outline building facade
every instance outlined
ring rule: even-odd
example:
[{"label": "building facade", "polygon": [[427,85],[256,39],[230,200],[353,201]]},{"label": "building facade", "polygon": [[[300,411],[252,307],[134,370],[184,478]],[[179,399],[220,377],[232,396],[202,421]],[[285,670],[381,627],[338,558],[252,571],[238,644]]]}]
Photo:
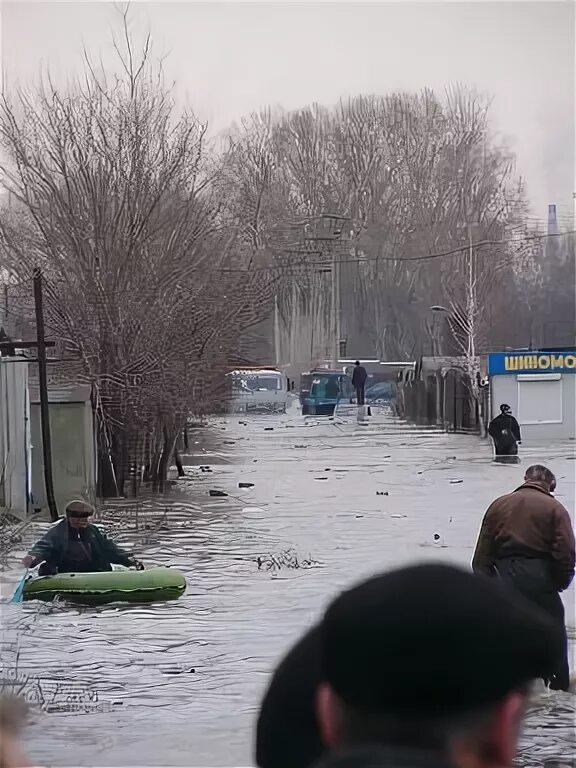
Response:
[{"label": "building facade", "polygon": [[490,380],[492,418],[500,412],[500,405],[505,403],[510,406],[521,427],[523,441],[536,443],[549,439],[574,439],[576,435],[576,348],[564,349],[521,350],[493,353],[488,356],[488,372]]}]

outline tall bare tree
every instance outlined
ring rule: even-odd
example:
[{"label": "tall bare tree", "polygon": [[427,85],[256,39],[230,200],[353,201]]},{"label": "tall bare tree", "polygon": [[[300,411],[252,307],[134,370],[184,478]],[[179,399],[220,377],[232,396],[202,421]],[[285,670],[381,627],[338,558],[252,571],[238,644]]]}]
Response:
[{"label": "tall bare tree", "polygon": [[0,135],[7,157],[1,167],[3,181],[20,208],[18,217],[0,217],[0,235],[4,259],[16,276],[26,279],[40,265],[47,280],[47,320],[59,342],[81,361],[80,377],[92,385],[100,426],[100,449],[118,491],[123,492],[129,476],[135,485],[144,472],[161,485],[165,482],[167,462],[178,433],[190,413],[203,408],[244,328],[257,321],[266,292],[266,274],[252,269],[251,262],[235,249],[236,233],[224,220],[222,193],[215,181],[219,170],[206,147],[206,127],[189,112],[177,114],[170,90],[163,85],[161,69],[153,65],[149,38],[138,55],[134,50],[126,12],[123,16],[123,44],[116,44],[120,73],[111,78],[93,66],[87,55],[83,78],[62,91],[48,77],[34,93],[20,91],[13,102],[4,99],[0,113]]}]

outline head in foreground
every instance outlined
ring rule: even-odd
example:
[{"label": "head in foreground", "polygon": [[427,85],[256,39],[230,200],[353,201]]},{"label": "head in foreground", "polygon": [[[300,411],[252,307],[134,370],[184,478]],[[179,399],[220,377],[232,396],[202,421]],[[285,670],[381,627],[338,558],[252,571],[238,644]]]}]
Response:
[{"label": "head in foreground", "polygon": [[561,637],[549,620],[519,598],[504,591],[500,585],[450,566],[429,564],[406,568],[373,578],[341,594],[326,611],[321,630],[323,681],[317,690],[316,709],[322,741],[330,750],[363,746],[421,751],[437,755],[456,768],[508,768],[513,762],[531,683],[549,672],[561,649]]},{"label": "head in foreground", "polygon": [[22,699],[9,695],[0,694],[0,768],[26,768],[29,764],[24,755],[20,746],[20,736],[27,714],[27,706]]},{"label": "head in foreground", "polygon": [[[330,605],[320,625],[306,634],[284,659],[273,678],[263,702],[257,728],[256,764],[261,768],[306,768],[315,764],[321,754],[325,762],[369,750],[369,759],[383,765],[394,762],[400,753],[414,753],[460,768],[507,768],[512,765],[531,683],[552,668],[561,642],[555,627],[527,604],[509,596],[499,585],[447,565],[421,565],[394,571],[369,580],[339,595]],[[418,757],[410,758],[413,768],[418,768]]]}]

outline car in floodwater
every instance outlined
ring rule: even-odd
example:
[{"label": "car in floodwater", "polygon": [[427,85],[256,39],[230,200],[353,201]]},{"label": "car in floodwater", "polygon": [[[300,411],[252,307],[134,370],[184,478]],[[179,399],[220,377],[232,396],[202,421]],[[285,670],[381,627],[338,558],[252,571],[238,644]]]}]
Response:
[{"label": "car in floodwater", "polygon": [[267,369],[245,369],[232,371],[226,375],[231,382],[231,395],[229,401],[229,410],[234,413],[264,412],[286,413],[288,398],[288,384],[285,374],[275,369]]},{"label": "car in floodwater", "polygon": [[324,369],[318,369],[301,375],[300,400],[303,415],[325,415],[332,416],[338,403],[342,401],[352,402],[354,394],[351,378],[343,371]]},{"label": "car in floodwater", "polygon": [[[397,387],[396,383],[392,381],[379,381],[368,387],[365,391],[365,405],[377,406],[380,405],[387,406],[392,405],[396,399]],[[356,398],[354,395],[354,402],[356,402]]]}]

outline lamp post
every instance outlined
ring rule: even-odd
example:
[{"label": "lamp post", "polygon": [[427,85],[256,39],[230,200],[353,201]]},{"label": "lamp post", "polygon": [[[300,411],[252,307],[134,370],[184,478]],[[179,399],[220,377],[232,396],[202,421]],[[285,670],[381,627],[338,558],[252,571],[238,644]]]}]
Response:
[{"label": "lamp post", "polygon": [[[439,355],[440,351],[440,347],[439,340],[436,333],[437,325],[434,319],[432,338],[433,352],[433,356]],[[439,314],[452,315],[451,311],[447,308],[441,305],[434,305],[428,308],[434,313],[434,317]]]}]

